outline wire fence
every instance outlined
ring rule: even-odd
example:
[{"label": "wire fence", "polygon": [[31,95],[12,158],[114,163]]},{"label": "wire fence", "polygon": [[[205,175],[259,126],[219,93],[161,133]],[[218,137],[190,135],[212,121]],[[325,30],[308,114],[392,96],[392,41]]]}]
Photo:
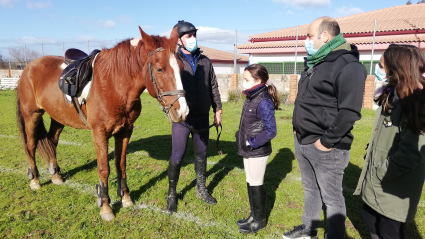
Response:
[{"label": "wire fence", "polygon": [[[214,31],[214,29],[202,28],[197,32],[198,45],[210,48],[231,54],[229,59],[234,58],[235,62],[234,69],[236,69],[236,58],[245,57],[244,59],[252,59],[262,54],[263,61],[253,61],[264,65],[271,74],[298,74],[304,69],[303,64],[303,56],[306,56],[305,50],[299,48],[304,48],[304,41],[307,31],[307,25],[296,27],[286,27],[271,29]],[[383,19],[379,20],[371,19],[366,19],[359,21],[344,18],[338,21],[343,33],[348,33],[352,34],[346,38],[349,43],[357,45],[368,45],[368,47],[360,49],[363,56],[361,63],[365,65],[369,74],[372,74],[377,61],[377,55],[375,45],[379,44],[383,45],[391,43],[400,43],[422,45],[422,49],[425,41],[425,16],[417,18]],[[59,42],[53,43],[27,44],[15,45],[7,47],[0,47],[0,69],[22,69],[31,61],[39,57],[47,55],[57,55],[62,56],[67,49],[72,48],[77,48],[88,53],[95,49],[107,48],[111,48],[124,39],[112,39],[101,41]],[[274,32],[273,36],[268,43],[276,45],[263,52],[259,51],[248,54],[242,54],[236,46],[248,43],[253,43],[251,37],[255,35]],[[275,49],[290,48],[290,50],[283,53],[279,51],[274,52],[269,49]],[[369,35],[361,37],[355,36],[355,32],[368,33]],[[388,37],[388,33],[392,31],[404,31],[404,34],[393,33]],[[272,41],[273,37],[282,38],[278,41]],[[263,44],[267,42],[259,42],[254,40],[254,44]],[[413,34],[406,34],[405,31],[417,32]],[[291,40],[284,40],[290,35]],[[370,56],[370,60],[365,58],[366,55]],[[381,51],[377,54],[382,54],[382,49],[378,49]],[[278,44],[290,44],[284,46]],[[303,54],[300,55],[300,49]],[[270,60],[263,60],[266,58]]]}]

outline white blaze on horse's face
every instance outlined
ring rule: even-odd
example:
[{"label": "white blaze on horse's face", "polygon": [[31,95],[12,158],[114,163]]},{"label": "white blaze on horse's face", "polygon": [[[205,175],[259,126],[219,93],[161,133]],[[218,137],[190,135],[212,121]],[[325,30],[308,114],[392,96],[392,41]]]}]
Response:
[{"label": "white blaze on horse's face", "polygon": [[[177,61],[174,54],[170,54],[170,65],[172,68],[174,72],[174,75],[176,80],[176,84],[177,90],[183,90],[183,87],[180,74],[180,69],[178,65]],[[177,100],[179,101],[180,108],[178,111],[178,112],[184,121],[185,120],[187,115],[188,115],[189,111],[185,97],[181,97]]]}]

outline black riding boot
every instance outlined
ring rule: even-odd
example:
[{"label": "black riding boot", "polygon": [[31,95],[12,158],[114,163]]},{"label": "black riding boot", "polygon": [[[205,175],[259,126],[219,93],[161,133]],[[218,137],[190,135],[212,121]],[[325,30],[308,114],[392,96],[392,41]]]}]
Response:
[{"label": "black riding boot", "polygon": [[216,199],[211,196],[207,190],[205,185],[206,183],[206,171],[207,163],[206,159],[198,158],[200,157],[195,157],[195,169],[197,180],[196,195],[199,199],[200,198],[209,204],[215,205],[217,203]]},{"label": "black riding boot", "polygon": [[253,212],[252,210],[253,216],[253,221],[245,225],[240,227],[239,230],[242,233],[248,234],[249,233],[255,233],[262,229],[266,228],[266,190],[264,185],[260,185],[262,186],[250,186],[251,188],[252,197],[253,201]]},{"label": "black riding boot", "polygon": [[167,199],[167,210],[170,212],[177,212],[177,193],[176,189],[179,178],[181,164],[176,164],[170,156],[169,162],[168,173],[169,185],[169,189]]},{"label": "black riding boot", "polygon": [[247,184],[247,189],[249,200],[250,208],[250,212],[249,216],[245,219],[244,219],[237,221],[237,225],[240,227],[249,223],[253,221],[253,216],[252,195],[251,190],[248,182]]}]

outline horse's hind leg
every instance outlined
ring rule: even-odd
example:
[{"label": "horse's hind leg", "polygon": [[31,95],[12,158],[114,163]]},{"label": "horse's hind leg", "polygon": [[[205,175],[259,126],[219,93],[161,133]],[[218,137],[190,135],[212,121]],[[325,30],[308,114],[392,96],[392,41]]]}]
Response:
[{"label": "horse's hind leg", "polygon": [[53,154],[49,159],[49,171],[52,176],[51,180],[54,184],[59,185],[63,183],[63,179],[59,173],[60,172],[60,168],[58,165],[57,161],[56,152],[60,134],[62,131],[64,127],[64,125],[58,122],[52,118],[50,128],[47,136],[48,138],[49,139],[53,141],[54,145],[54,150]]},{"label": "horse's hind leg", "polygon": [[38,178],[39,174],[36,164],[35,157],[36,148],[37,144],[37,133],[36,131],[38,126],[41,122],[42,118],[42,112],[34,112],[26,115],[22,115],[22,119],[25,123],[24,124],[24,128],[25,134],[23,139],[24,143],[24,149],[26,152],[26,157],[30,167],[28,169],[27,173],[30,180],[30,187],[32,190],[36,190],[40,188],[40,183]]},{"label": "horse's hind leg", "polygon": [[118,134],[114,135],[115,141],[115,161],[117,176],[118,190],[118,194],[121,198],[123,207],[128,207],[134,205],[129,195],[129,189],[127,185],[126,168],[126,150],[133,130],[132,126],[130,129],[122,129]]},{"label": "horse's hind leg", "polygon": [[98,197],[98,206],[101,207],[100,214],[103,220],[107,221],[114,220],[115,216],[109,204],[110,202],[108,190],[108,178],[110,173],[110,169],[108,159],[108,139],[106,135],[105,129],[99,128],[92,129],[92,134],[96,151],[97,157],[98,170],[98,174],[100,181],[100,185],[96,186]]}]

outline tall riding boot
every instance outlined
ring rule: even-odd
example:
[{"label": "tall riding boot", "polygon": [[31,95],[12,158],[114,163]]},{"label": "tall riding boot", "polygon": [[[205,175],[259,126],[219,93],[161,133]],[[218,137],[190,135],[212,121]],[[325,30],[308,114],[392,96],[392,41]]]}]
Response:
[{"label": "tall riding boot", "polygon": [[249,223],[253,221],[253,210],[252,195],[251,190],[248,182],[247,184],[247,189],[249,201],[250,207],[250,212],[249,216],[245,219],[244,219],[237,221],[237,225],[240,227]]},{"label": "tall riding boot", "polygon": [[264,185],[259,185],[261,186],[250,186],[252,191],[253,207],[253,221],[245,225],[240,227],[239,230],[242,233],[248,234],[249,233],[255,233],[262,229],[266,228],[266,190]]},{"label": "tall riding boot", "polygon": [[169,162],[168,173],[169,185],[169,189],[167,199],[167,210],[170,212],[177,212],[177,191],[176,189],[179,178],[181,164],[176,164],[170,156]]},{"label": "tall riding boot", "polygon": [[206,159],[198,158],[200,157],[195,157],[195,169],[197,180],[196,196],[201,199],[210,204],[214,205],[217,203],[216,199],[211,196],[207,190],[205,185],[206,183],[206,171],[207,163]]}]

